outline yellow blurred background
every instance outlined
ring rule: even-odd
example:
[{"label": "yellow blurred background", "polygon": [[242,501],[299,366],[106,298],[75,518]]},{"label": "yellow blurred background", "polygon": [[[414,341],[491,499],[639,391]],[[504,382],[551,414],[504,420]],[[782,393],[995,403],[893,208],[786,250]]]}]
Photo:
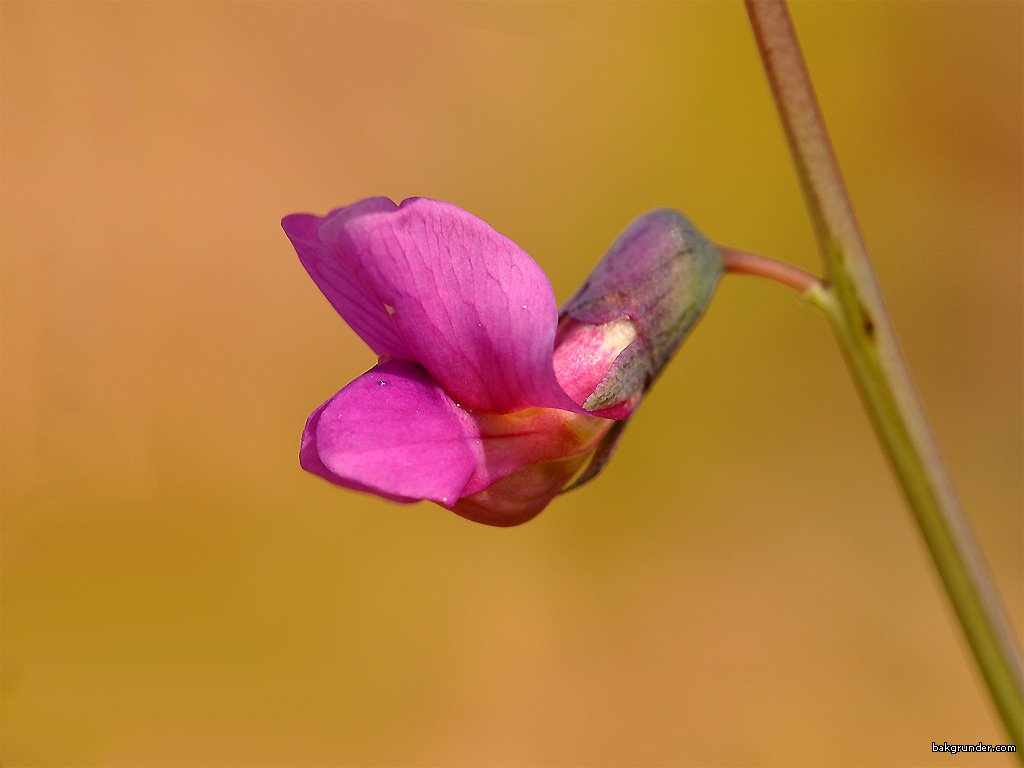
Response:
[{"label": "yellow blurred background", "polygon": [[[814,241],[741,3],[48,3],[4,1],[0,7],[2,189],[3,764],[13,766],[712,765],[948,765],[930,743],[1005,743],[918,534],[894,484],[824,321],[786,288],[745,277],[727,277],[704,320],[642,408],[605,474],[518,529],[476,526],[434,505],[401,506],[340,489],[300,470],[295,454],[307,413],[375,361],[306,277],[278,224],[285,213],[326,210],[372,195],[445,198],[481,217],[524,247],[546,270],[563,301],[631,218],[656,205],[679,207],[712,239],[818,269]],[[792,12],[883,288],[934,426],[1020,636],[1024,598],[1022,543],[1022,25],[1021,3],[795,3]],[[957,766],[1013,764],[995,755],[957,755]]]}]

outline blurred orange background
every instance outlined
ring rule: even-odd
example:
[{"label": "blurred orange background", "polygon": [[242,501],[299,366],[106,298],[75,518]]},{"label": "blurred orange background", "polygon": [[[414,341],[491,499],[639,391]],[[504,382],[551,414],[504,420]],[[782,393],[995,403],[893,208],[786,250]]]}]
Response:
[{"label": "blurred orange background", "polygon": [[[285,213],[326,210],[372,195],[445,198],[481,217],[534,255],[564,301],[630,219],[656,205],[679,207],[712,239],[819,269],[811,230],[741,3],[46,3],[2,2],[2,104],[3,764],[13,766],[671,765],[947,765],[930,743],[1005,743],[933,569],[822,318],[784,287],[745,277],[726,277],[706,317],[638,414],[606,473],[518,529],[476,526],[434,505],[399,506],[334,487],[298,469],[298,437],[308,412],[375,361],[304,274],[278,223]],[[902,342],[970,516],[1020,635],[1024,597],[1022,454],[1022,92],[1021,3],[795,3],[792,11],[849,186]],[[999,755],[957,755],[957,765],[1012,765]]]}]

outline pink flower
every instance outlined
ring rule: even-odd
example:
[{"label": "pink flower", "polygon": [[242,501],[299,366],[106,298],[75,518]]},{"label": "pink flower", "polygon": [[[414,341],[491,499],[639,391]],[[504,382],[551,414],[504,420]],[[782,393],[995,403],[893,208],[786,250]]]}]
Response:
[{"label": "pink flower", "polygon": [[[663,349],[664,304],[679,300],[679,290],[648,283],[666,259],[654,251],[678,250],[680,221],[706,246],[699,306],[674,345],[680,342],[708,301],[721,268],[717,253],[677,212],[657,211],[641,218],[620,238],[589,281],[568,304],[560,322],[551,283],[529,255],[485,223],[451,204],[422,198],[406,199],[399,207],[386,198],[370,198],[325,215],[293,214],[281,222],[308,273],[339,314],[378,356],[379,362],[311,413],[302,436],[299,460],[303,468],[336,484],[400,502],[432,500],[470,519],[493,525],[514,525],[532,518],[590,461],[584,480],[594,475],[610,455],[623,425],[672,351]],[[640,292],[622,292],[623,282],[640,280]]]}]

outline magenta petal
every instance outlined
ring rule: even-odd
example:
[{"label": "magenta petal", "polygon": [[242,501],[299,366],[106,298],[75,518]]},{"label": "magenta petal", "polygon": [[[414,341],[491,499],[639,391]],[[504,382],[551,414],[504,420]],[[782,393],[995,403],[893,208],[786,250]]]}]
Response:
[{"label": "magenta petal", "polygon": [[323,463],[318,454],[316,444],[316,433],[322,413],[332,401],[333,397],[316,408],[308,418],[302,435],[299,454],[299,461],[303,469],[339,485],[345,484],[343,479],[329,470]]},{"label": "magenta petal", "polygon": [[353,381],[311,415],[305,431],[299,457],[304,468],[340,485],[370,492],[397,500],[429,499],[453,507],[479,462],[482,452],[474,420],[451,401],[438,384],[420,365],[402,360],[393,360],[377,366]]},{"label": "magenta petal", "polygon": [[357,491],[373,493],[384,498],[401,503],[412,503],[421,499],[388,494],[344,478],[336,474],[325,466],[318,453],[316,443],[316,435],[322,413],[331,403],[334,397],[315,409],[307,420],[306,426],[303,432],[299,455],[300,467],[333,483]]},{"label": "magenta petal", "polygon": [[356,213],[367,210],[395,209],[394,203],[383,197],[363,201],[347,208],[337,209],[324,218],[308,214],[293,214],[282,219],[282,227],[294,246],[301,262],[318,287],[335,309],[355,332],[379,355],[384,354],[408,359],[412,356],[407,346],[402,340],[379,301],[370,296],[344,261],[338,258],[329,245],[321,241],[318,231],[322,223],[334,216]]},{"label": "magenta petal", "polygon": [[382,203],[351,206],[327,219],[319,230],[321,239],[334,247],[335,252],[389,316],[412,355],[393,355],[418,360],[456,402],[480,411],[502,413],[533,407],[550,407],[583,412],[556,383],[552,361],[558,311],[551,285],[538,265],[522,249],[482,221],[449,203],[414,197],[391,209]]}]

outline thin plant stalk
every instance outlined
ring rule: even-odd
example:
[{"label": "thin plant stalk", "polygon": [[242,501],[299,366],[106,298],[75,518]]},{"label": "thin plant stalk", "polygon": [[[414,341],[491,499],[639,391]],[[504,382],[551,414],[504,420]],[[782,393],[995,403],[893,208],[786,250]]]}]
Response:
[{"label": "thin plant stalk", "polygon": [[799,268],[784,262],[756,254],[719,245],[717,248],[722,259],[724,270],[729,273],[746,274],[770,279],[805,293],[822,287],[818,278]]},{"label": "thin plant stalk", "polygon": [[851,207],[784,0],[744,0],[801,184],[823,260],[824,280],[803,290],[805,296],[825,313],[857,385],[871,421],[916,520],[993,701],[1011,739],[1019,748],[1024,747],[1024,700],[1020,654],[1003,607],[945,465],[901,351]]}]

